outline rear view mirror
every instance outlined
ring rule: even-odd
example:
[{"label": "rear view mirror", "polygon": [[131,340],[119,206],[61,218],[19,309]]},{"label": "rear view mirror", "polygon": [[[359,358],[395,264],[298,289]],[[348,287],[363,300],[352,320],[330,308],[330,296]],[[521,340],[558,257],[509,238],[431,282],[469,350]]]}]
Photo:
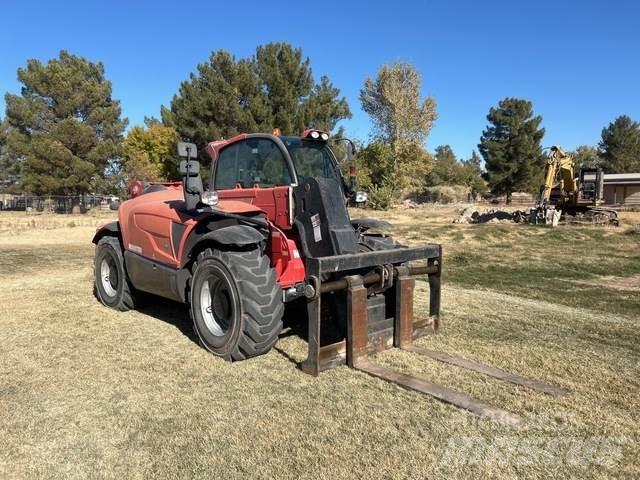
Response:
[{"label": "rear view mirror", "polygon": [[193,160],[184,160],[180,162],[180,173],[183,177],[189,175],[187,176],[194,177],[200,174],[200,162]]},{"label": "rear view mirror", "polygon": [[332,149],[337,160],[339,164],[343,165],[351,162],[356,154],[356,149],[354,143],[350,139],[342,137],[343,138],[338,138],[334,137],[332,144]]},{"label": "rear view mirror", "polygon": [[197,158],[197,148],[195,144],[186,142],[178,142],[177,147],[179,157],[190,158]]}]

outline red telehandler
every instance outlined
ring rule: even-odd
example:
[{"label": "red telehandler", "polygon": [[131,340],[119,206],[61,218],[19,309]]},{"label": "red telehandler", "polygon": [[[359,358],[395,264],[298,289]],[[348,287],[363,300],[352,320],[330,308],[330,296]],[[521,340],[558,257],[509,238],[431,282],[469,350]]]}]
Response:
[{"label": "red telehandler", "polygon": [[[553,394],[562,394],[562,390],[466,360],[413,346],[413,339],[426,332],[436,332],[439,325],[442,258],[442,246],[433,244],[408,248],[395,242],[390,236],[372,231],[388,226],[373,220],[350,220],[345,200],[354,193],[342,174],[326,132],[308,129],[299,136],[281,136],[266,134],[240,134],[230,139],[208,143],[207,150],[211,158],[210,189],[204,190],[195,144],[179,143],[182,183],[151,185],[145,189],[136,186],[137,196],[121,204],[116,222],[106,224],[95,234],[95,284],[97,297],[106,305],[121,311],[135,308],[137,299],[146,292],[187,304],[198,339],[207,350],[228,360],[242,360],[269,352],[282,334],[284,309],[298,305],[305,313],[308,356],[300,368],[311,375],[345,363],[372,375],[484,415],[516,423],[518,417],[460,393],[370,362],[367,356],[394,346]],[[413,297],[416,276],[426,276],[429,288],[429,316],[425,319],[413,319]],[[355,156],[353,143],[344,138],[341,150]]]}]

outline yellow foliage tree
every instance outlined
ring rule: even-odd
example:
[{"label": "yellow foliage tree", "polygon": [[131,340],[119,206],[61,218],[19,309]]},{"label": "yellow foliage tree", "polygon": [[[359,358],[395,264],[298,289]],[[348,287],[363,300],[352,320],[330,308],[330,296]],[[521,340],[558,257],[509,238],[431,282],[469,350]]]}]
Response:
[{"label": "yellow foliage tree", "polygon": [[178,160],[176,152],[176,143],[180,139],[175,129],[164,125],[159,122],[151,120],[145,120],[146,126],[134,126],[129,131],[123,145],[124,162],[123,167],[125,175],[131,180],[158,181],[177,180],[179,176],[178,169]]},{"label": "yellow foliage tree", "polygon": [[[361,107],[371,118],[373,124],[375,141],[368,146],[363,153],[364,161],[371,173],[370,205],[378,204],[382,208],[387,208],[393,200],[407,194],[421,192],[426,176],[431,170],[433,161],[432,157],[423,146],[437,117],[435,99],[431,97],[423,97],[421,93],[422,83],[421,74],[409,63],[397,62],[392,65],[383,65],[374,79],[368,77],[360,93]],[[373,201],[376,197],[382,200],[378,202]]]}]

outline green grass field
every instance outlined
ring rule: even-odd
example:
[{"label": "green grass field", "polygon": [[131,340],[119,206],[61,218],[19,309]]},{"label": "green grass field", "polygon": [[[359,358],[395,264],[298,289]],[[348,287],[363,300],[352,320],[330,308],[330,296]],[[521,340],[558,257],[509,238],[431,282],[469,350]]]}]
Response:
[{"label": "green grass field", "polygon": [[232,365],[208,354],[195,343],[184,307],[161,299],[140,311],[119,313],[101,306],[92,295],[92,233],[109,218],[0,213],[0,478],[388,478],[525,477],[640,478],[640,231],[638,214],[627,214],[622,228],[560,227],[556,229],[508,224],[452,225],[453,209],[428,208],[375,214],[396,224],[399,238],[407,243],[438,242],[444,245],[443,327],[439,335],[421,338],[417,344],[468,357],[571,389],[569,396],[556,399],[409,353],[391,350],[377,356],[375,361],[460,390],[525,417],[518,427],[505,426],[340,366],[313,379],[296,369],[295,362],[304,359],[306,344],[296,336],[284,337],[268,355]]}]

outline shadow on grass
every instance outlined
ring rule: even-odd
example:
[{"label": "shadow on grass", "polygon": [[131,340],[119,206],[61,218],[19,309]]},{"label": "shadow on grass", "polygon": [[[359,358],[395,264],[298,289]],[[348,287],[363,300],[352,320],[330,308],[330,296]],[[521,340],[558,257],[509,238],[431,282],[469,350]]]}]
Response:
[{"label": "shadow on grass", "polygon": [[137,308],[138,312],[145,314],[171,325],[178,329],[184,335],[199,346],[199,340],[193,328],[187,309],[185,305],[165,298],[149,294],[145,294],[141,306]]},{"label": "shadow on grass", "polygon": [[[168,299],[150,294],[145,294],[141,300],[141,306],[137,308],[138,312],[152,317],[175,327],[191,341],[200,346],[200,342],[194,330],[186,305]],[[300,315],[303,311],[306,315],[306,310],[301,303],[285,310],[284,325],[284,330],[279,334],[279,339],[295,336],[307,342],[307,323],[306,318],[302,321],[298,321]],[[300,362],[283,349],[276,344],[274,350],[280,354],[293,364],[299,366]]]}]

